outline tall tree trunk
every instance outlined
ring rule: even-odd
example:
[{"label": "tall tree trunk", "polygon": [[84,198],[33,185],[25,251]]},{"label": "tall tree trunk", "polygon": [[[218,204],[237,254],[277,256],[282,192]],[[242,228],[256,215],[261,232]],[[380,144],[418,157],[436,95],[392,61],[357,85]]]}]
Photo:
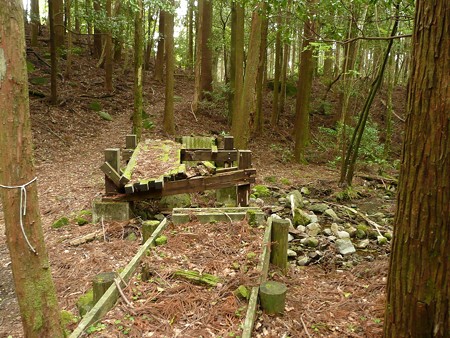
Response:
[{"label": "tall tree trunk", "polygon": [[384,336],[388,338],[399,337],[411,338],[416,337],[426,338],[431,337],[440,338],[449,337],[450,327],[450,141],[450,88],[449,77],[450,43],[449,38],[450,16],[450,3],[446,0],[417,0],[416,5],[415,25],[413,34],[412,71],[408,88],[407,117],[399,184],[392,249],[387,287],[387,304],[385,314]]},{"label": "tall tree trunk", "polygon": [[232,15],[232,34],[231,57],[230,85],[232,96],[232,109],[230,122],[240,114],[239,107],[243,84],[244,74],[244,8],[240,2],[233,2]]},{"label": "tall tree trunk", "polygon": [[48,0],[49,13],[50,43],[51,65],[51,104],[56,105],[58,99],[57,88],[57,81],[58,67],[56,51],[55,26],[54,17],[55,18],[53,4],[54,6],[54,0]]},{"label": "tall tree trunk", "polygon": [[38,45],[38,37],[40,26],[40,21],[39,4],[39,0],[31,0],[31,46],[35,47],[36,46]]},{"label": "tall tree trunk", "polygon": [[201,62],[201,80],[200,84],[201,88],[200,98],[201,100],[210,98],[210,94],[206,94],[212,92],[213,88],[213,79],[212,68],[213,62],[212,49],[210,45],[210,40],[212,33],[212,17],[213,13],[212,6],[212,0],[204,0],[203,17],[202,31],[198,34],[202,34],[201,55],[202,53]]},{"label": "tall tree trunk", "polygon": [[238,100],[239,106],[238,113],[233,118],[231,131],[234,138],[235,136],[236,148],[243,149],[247,149],[249,140],[251,127],[250,124],[250,115],[254,100],[255,89],[259,58],[260,51],[261,35],[262,21],[261,14],[266,3],[260,1],[253,11],[252,18],[247,61],[246,65],[246,69],[242,91],[242,95],[239,96],[235,95],[235,100]]},{"label": "tall tree trunk", "polygon": [[[93,32],[92,31],[92,24],[91,20],[86,20],[87,36],[87,41],[89,50],[91,55],[95,54],[94,53],[91,36]],[[91,0],[85,0],[85,11],[88,12],[91,10],[91,6],[92,6]]]},{"label": "tall tree trunk", "polygon": [[165,31],[164,33],[165,25],[165,11],[161,10],[160,9],[158,32],[159,30],[159,35],[157,49],[157,53],[155,62],[154,79],[157,81],[161,82],[163,81],[164,69],[164,55]]},{"label": "tall tree trunk", "polygon": [[105,72],[105,89],[108,93],[113,91],[113,65],[112,34],[111,30],[112,20],[112,0],[106,0],[106,13],[109,23],[107,33],[105,37],[105,66],[104,64]]},{"label": "tall tree trunk", "polygon": [[278,12],[277,23],[277,29],[275,45],[275,69],[274,84],[272,106],[271,123],[272,127],[278,124],[279,116],[279,97],[280,89],[279,91],[280,83],[281,66],[282,54],[281,38],[282,14],[280,8]]},{"label": "tall tree trunk", "polygon": [[[279,116],[283,113],[285,109],[286,93],[287,78],[288,64],[290,47],[288,42],[288,38],[284,37],[283,47],[283,51],[282,53],[283,57],[282,61],[281,78],[281,91],[279,99]],[[288,5],[283,22],[285,28],[285,32],[289,37],[291,34],[288,28],[290,24],[287,16],[290,11],[291,7],[291,0],[289,0]]]},{"label": "tall tree trunk", "polygon": [[54,22],[54,26],[55,34],[54,36],[56,49],[63,47],[64,43],[64,34],[65,30],[64,25],[64,9],[63,0],[52,0],[53,2],[53,10],[54,16],[53,15]]},{"label": "tall tree trunk", "polygon": [[[94,57],[96,58],[100,58],[102,53],[102,33],[99,27],[99,23],[94,23],[94,44],[93,49]],[[101,9],[100,0],[93,0],[93,4],[94,10],[98,16],[100,13]]]},{"label": "tall tree trunk", "polygon": [[148,70],[150,69],[151,58],[153,46],[154,37],[154,33],[156,28],[155,20],[153,18],[153,13],[149,8],[148,15],[148,35],[146,48],[145,55],[145,59],[144,63],[145,65],[145,69]]},{"label": "tall tree trunk", "polygon": [[202,51],[202,40],[203,36],[201,32],[202,32],[203,20],[204,0],[198,0],[197,3],[198,8],[197,12],[196,43],[196,50],[194,71],[195,77],[194,92],[194,96],[192,106],[193,111],[196,112],[198,109],[199,103],[202,99],[201,94],[201,74],[202,56],[203,58]]},{"label": "tall tree trunk", "polygon": [[313,56],[313,50],[310,46],[314,36],[314,24],[312,12],[312,6],[314,6],[314,0],[308,0],[307,5],[308,7],[309,17],[304,25],[304,37],[300,55],[299,78],[297,88],[296,115],[295,119],[294,136],[295,140],[294,157],[295,161],[299,163],[306,163],[305,153],[309,140],[310,127],[309,126],[309,117],[310,101],[312,84],[314,67]]},{"label": "tall tree trunk", "polygon": [[264,126],[263,101],[263,95],[266,90],[266,84],[267,54],[267,46],[268,26],[267,9],[262,15],[261,41],[260,48],[260,57],[258,67],[257,81],[256,88],[256,104],[255,119],[255,123],[254,127],[256,135],[262,135]]},{"label": "tall tree trunk", "polygon": [[137,139],[140,140],[142,132],[142,126],[143,98],[142,88],[143,78],[143,56],[144,52],[143,47],[143,0],[138,0],[138,10],[136,10],[134,23],[135,27],[134,32],[134,100],[133,123],[133,133],[137,135]]},{"label": "tall tree trunk", "polygon": [[191,70],[193,69],[194,55],[194,0],[189,0],[188,7],[188,50],[187,61],[188,69]]},{"label": "tall tree trunk", "polygon": [[[115,37],[113,40],[114,48],[113,46],[114,52],[113,51],[114,57],[114,62],[118,63],[121,61],[122,57],[123,43],[125,34],[124,31],[125,30],[124,25],[129,26],[129,24],[125,23],[126,24],[120,23],[119,22],[120,31]],[[122,5],[121,0],[115,0],[113,12],[113,17],[119,17],[121,13],[122,9]]]},{"label": "tall tree trunk", "polygon": [[[34,169],[31,125],[30,121],[23,13],[22,0],[0,0],[0,118],[2,125],[0,136],[0,185],[0,194],[4,215],[6,240],[10,255],[15,289],[19,305],[25,337],[64,337],[56,293],[52,279],[49,260],[43,234],[38,201],[37,185],[35,181],[36,174]],[[16,186],[24,185],[22,189]]]},{"label": "tall tree trunk", "polygon": [[[79,8],[79,0],[74,0],[74,8],[75,26],[75,32],[79,34],[81,33],[80,15]],[[76,40],[79,40],[79,36],[77,34]]]},{"label": "tall tree trunk", "polygon": [[66,0],[66,4],[67,12],[66,10],[67,17],[68,37],[67,42],[66,63],[66,68],[65,75],[67,79],[71,79],[72,73],[72,36],[73,38],[71,24],[72,26],[71,19],[71,1],[73,0]]},{"label": "tall tree trunk", "polygon": [[[172,135],[175,134],[174,113],[174,69],[175,65],[174,44],[174,16],[171,12],[166,12],[165,25],[165,43],[166,65],[166,72],[165,95],[165,105],[163,122],[164,130],[167,133]],[[172,5],[174,4],[174,0],[171,0]]]}]

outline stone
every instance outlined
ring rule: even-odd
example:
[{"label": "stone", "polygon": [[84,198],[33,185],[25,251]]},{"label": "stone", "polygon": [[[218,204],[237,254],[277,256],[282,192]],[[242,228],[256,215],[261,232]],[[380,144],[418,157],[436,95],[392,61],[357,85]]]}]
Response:
[{"label": "stone", "polygon": [[325,210],[329,209],[329,206],[327,204],[323,203],[316,203],[308,206],[308,210],[310,210],[317,213],[321,213],[321,214],[325,212]]},{"label": "stone", "polygon": [[174,208],[182,208],[189,207],[191,203],[191,201],[190,194],[177,194],[179,195],[164,196],[160,199],[159,204],[162,209],[166,209],[171,210]]},{"label": "stone", "polygon": [[259,198],[258,197],[255,201],[255,204],[260,207],[264,206],[265,203],[263,199]]},{"label": "stone", "polygon": [[318,216],[314,214],[308,214],[310,218],[312,224],[313,223],[318,223],[319,221]]},{"label": "stone", "polygon": [[350,225],[349,225],[345,227],[345,231],[349,233],[350,237],[355,237],[357,230],[356,228]]},{"label": "stone", "polygon": [[339,253],[343,255],[351,254],[352,253],[356,252],[356,250],[353,244],[349,238],[345,238],[343,239],[337,239],[335,243],[336,243],[336,247]]},{"label": "stone", "polygon": [[69,224],[69,219],[66,217],[61,217],[52,224],[51,227],[55,229],[58,229]]},{"label": "stone", "polygon": [[278,203],[281,205],[285,205],[289,202],[288,201],[285,197],[281,197],[278,199]]},{"label": "stone", "polygon": [[366,246],[368,246],[370,242],[369,239],[362,239],[364,240],[360,240],[355,243],[355,247],[358,249],[364,249],[368,247]]},{"label": "stone", "polygon": [[331,236],[333,233],[331,229],[332,228],[325,228],[324,230],[323,228],[323,233],[327,236]]},{"label": "stone", "polygon": [[282,217],[280,217],[280,216],[276,214],[272,214],[271,217],[274,219],[282,219]]},{"label": "stone", "polygon": [[294,236],[289,233],[288,236],[288,242],[292,242],[290,241],[294,240]]},{"label": "stone", "polygon": [[335,242],[337,239],[337,237],[333,235],[329,236],[328,238],[331,242]]},{"label": "stone", "polygon": [[293,258],[297,257],[297,253],[293,250],[289,249],[287,251],[287,256],[290,257],[295,257]]},{"label": "stone", "polygon": [[383,234],[387,239],[388,240],[390,241],[392,239],[392,235],[393,235],[391,231],[388,231]]},{"label": "stone", "polygon": [[306,187],[302,187],[301,189],[301,193],[305,195],[310,195],[310,192],[308,188]]},{"label": "stone", "polygon": [[323,253],[321,251],[317,250],[313,252],[310,252],[308,255],[311,259],[316,260],[323,256]]},{"label": "stone", "polygon": [[305,266],[309,263],[310,259],[308,256],[303,256],[297,259],[297,265],[301,266]]},{"label": "stone", "polygon": [[346,238],[350,238],[350,234],[348,232],[344,231],[338,231],[337,236],[337,237],[341,239]]},{"label": "stone", "polygon": [[161,236],[157,238],[156,237],[155,243],[157,246],[166,244],[168,239],[165,235]]},{"label": "stone", "polygon": [[93,207],[93,223],[98,223],[102,218],[106,221],[128,221],[130,218],[130,207],[128,202],[113,202],[95,201]]},{"label": "stone", "polygon": [[306,226],[307,225],[311,223],[311,220],[310,215],[303,211],[303,210],[296,208],[295,210],[294,208],[294,213],[293,222],[295,226],[302,225]]},{"label": "stone", "polygon": [[302,225],[300,225],[295,229],[302,233],[305,233],[306,229],[306,227]]},{"label": "stone", "polygon": [[161,222],[163,219],[164,221],[165,216],[162,214],[157,214],[153,216],[155,217],[154,218],[157,220]]},{"label": "stone", "polygon": [[303,197],[299,190],[294,190],[287,195],[288,203],[290,205],[294,204],[293,205],[294,210],[295,209],[298,208],[302,208],[304,205]]},{"label": "stone", "polygon": [[224,204],[224,206],[229,207],[236,207],[236,200],[237,202],[236,195],[236,188],[237,187],[233,186],[231,187],[219,189],[216,190],[216,200]]},{"label": "stone", "polygon": [[330,228],[333,234],[337,236],[339,229],[339,225],[338,227],[337,223],[332,223]]},{"label": "stone", "polygon": [[310,236],[317,236],[321,231],[321,229],[320,224],[316,223],[311,223],[306,226],[306,233]]},{"label": "stone", "polygon": [[310,247],[317,247],[319,243],[319,240],[317,238],[313,237],[309,237],[302,239],[300,242],[302,245]]},{"label": "stone", "polygon": [[340,222],[342,221],[337,215],[333,209],[329,208],[330,209],[326,209],[323,214],[328,216],[331,217],[334,222]]}]

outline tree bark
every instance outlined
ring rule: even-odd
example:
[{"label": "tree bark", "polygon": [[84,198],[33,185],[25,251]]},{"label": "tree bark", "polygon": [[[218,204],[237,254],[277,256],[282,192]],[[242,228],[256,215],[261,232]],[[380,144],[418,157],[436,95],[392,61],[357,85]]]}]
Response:
[{"label": "tree bark", "polygon": [[[0,188],[0,193],[5,221],[6,240],[10,255],[15,289],[20,309],[25,337],[64,337],[56,293],[51,274],[47,251],[44,240],[38,202],[37,185],[34,181],[23,188],[26,190],[26,203],[20,203],[21,190]],[[0,118],[2,125],[0,136],[0,184],[7,186],[16,186],[32,182],[36,175],[33,163],[33,152],[29,107],[27,70],[26,63],[25,42],[22,1],[18,0],[0,0],[0,71]],[[19,225],[23,223],[23,231]]]},{"label": "tree bark", "polygon": [[450,54],[449,30],[450,24],[450,3],[445,0],[418,0],[416,4],[415,24],[413,37],[412,72],[408,88],[407,118],[399,183],[392,250],[387,288],[387,302],[384,331],[386,337],[424,337],[448,337],[450,330],[450,136],[450,122],[449,118],[450,106],[449,64]]},{"label": "tree bark", "polygon": [[232,95],[232,103],[231,122],[240,115],[239,107],[243,84],[244,74],[244,11],[244,7],[239,2],[233,2],[232,15],[232,35],[231,58],[231,68],[230,77],[231,79],[230,84]]},{"label": "tree bark", "polygon": [[35,47],[36,46],[38,45],[38,37],[40,25],[39,1],[40,0],[32,0],[31,3],[31,46]]},{"label": "tree bark", "polygon": [[189,0],[188,7],[188,50],[187,61],[188,69],[191,70],[193,69],[194,51],[194,0]]},{"label": "tree bark", "polygon": [[196,50],[194,71],[195,77],[194,92],[194,96],[192,106],[193,111],[196,112],[198,109],[199,102],[201,101],[201,73],[202,57],[203,57],[201,48],[202,44],[202,36],[201,31],[202,33],[203,18],[204,0],[197,0],[197,6],[198,10],[197,10],[196,45]]},{"label": "tree bark", "polygon": [[294,157],[295,161],[299,163],[306,163],[305,153],[309,138],[310,129],[309,124],[309,118],[310,100],[314,68],[313,55],[313,50],[309,47],[314,35],[314,23],[312,19],[311,7],[314,5],[314,0],[308,0],[307,4],[309,13],[309,17],[305,23],[304,28],[304,38],[300,55],[299,78],[297,88],[296,115],[295,119],[294,136],[295,140]]},{"label": "tree bark", "polygon": [[261,13],[264,11],[265,2],[259,2],[255,7],[252,16],[251,28],[249,40],[248,57],[247,56],[246,70],[242,90],[242,94],[239,98],[236,94],[234,99],[238,101],[239,106],[238,113],[233,118],[231,131],[234,138],[235,136],[236,148],[241,149],[247,149],[249,140],[251,127],[250,122],[251,110],[253,106],[258,65],[260,54],[261,33],[262,23]]},{"label": "tree bark", "polygon": [[[165,108],[164,113],[163,124],[165,132],[171,135],[175,135],[174,112],[174,69],[175,65],[174,44],[174,16],[171,12],[166,12],[165,27],[165,32],[166,38],[165,43],[166,65],[166,72],[165,95]],[[174,4],[174,0],[171,0],[172,5]]]},{"label": "tree bark", "polygon": [[52,0],[53,2],[53,13],[54,27],[55,33],[54,37],[56,49],[63,47],[64,43],[64,34],[65,30],[64,25],[64,11],[63,0]]},{"label": "tree bark", "polygon": [[200,99],[210,99],[210,94],[213,90],[213,79],[212,68],[213,61],[212,50],[210,44],[210,40],[212,33],[212,17],[213,13],[212,4],[212,0],[204,0],[203,16],[203,20],[202,29],[200,34],[202,34],[201,52],[202,56],[201,61],[201,80],[200,84],[201,88]]},{"label": "tree bark", "polygon": [[267,57],[267,46],[268,26],[267,9],[262,15],[261,41],[260,48],[260,57],[258,67],[257,81],[256,88],[256,99],[255,122],[254,127],[255,131],[255,135],[262,135],[264,127],[263,100],[263,95],[266,91]]},{"label": "tree bark", "polygon": [[67,79],[71,79],[72,73],[72,39],[71,24],[72,26],[71,19],[71,1],[73,0],[66,0],[67,25],[69,29],[68,34],[67,44],[66,61],[66,68],[65,75]]},{"label": "tree bark", "polygon": [[159,35],[157,49],[157,53],[155,62],[154,79],[157,81],[161,82],[163,81],[164,69],[164,55],[165,31],[164,33],[165,25],[165,11],[161,10],[160,9],[159,22],[159,27],[158,25]]},{"label": "tree bark", "polygon": [[137,135],[138,143],[140,139],[142,134],[142,126],[143,96],[142,92],[143,74],[143,52],[144,54],[143,45],[143,0],[138,0],[138,9],[135,14],[135,18],[134,22],[135,26],[134,39],[134,100],[133,123],[133,134]]},{"label": "tree bark", "polygon": [[275,67],[274,84],[272,106],[271,123],[272,127],[278,124],[279,116],[279,97],[280,89],[279,91],[280,83],[281,68],[282,52],[281,38],[282,14],[280,8],[278,12],[277,25],[277,29],[275,45]]},{"label": "tree bark", "polygon": [[58,99],[57,92],[57,81],[58,65],[56,51],[55,27],[54,16],[55,18],[53,4],[54,6],[54,0],[48,0],[49,14],[49,19],[50,41],[51,67],[51,102],[54,106],[56,104]]},{"label": "tree bark", "polygon": [[[94,39],[93,51],[94,57],[99,58],[101,57],[102,51],[102,37],[101,33],[102,33],[98,26],[99,26],[98,23],[94,23]],[[93,4],[94,10],[99,16],[99,14],[101,10],[100,0],[93,0]]]},{"label": "tree bark", "polygon": [[111,30],[112,20],[112,0],[106,0],[106,13],[109,23],[109,27],[107,33],[105,37],[105,66],[104,64],[105,72],[105,89],[108,93],[113,91],[113,65],[112,34]]}]

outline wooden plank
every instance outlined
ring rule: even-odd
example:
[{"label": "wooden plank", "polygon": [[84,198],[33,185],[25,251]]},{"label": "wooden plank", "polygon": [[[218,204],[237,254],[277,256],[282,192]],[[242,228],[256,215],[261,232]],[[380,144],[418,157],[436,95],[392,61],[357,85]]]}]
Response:
[{"label": "wooden plank", "polygon": [[104,162],[102,166],[100,168],[107,177],[118,187],[120,187],[121,186],[120,181],[120,176],[118,172],[107,162]]},{"label": "wooden plank", "polygon": [[123,149],[122,152],[122,158],[125,162],[129,161],[134,151],[134,149]]},{"label": "wooden plank", "polygon": [[216,174],[230,172],[238,170],[238,167],[228,167],[226,168],[217,168],[216,170]]},{"label": "wooden plank", "polygon": [[[260,272],[260,284],[267,280],[270,258],[270,246],[272,223],[272,218],[270,217],[267,222],[267,224],[263,240],[263,251],[260,257],[260,261],[256,269]],[[257,303],[259,290],[259,286],[252,287],[252,289],[247,310],[242,333],[242,338],[251,338],[254,325],[256,318]]]},{"label": "wooden plank", "polygon": [[181,149],[181,162],[188,161],[220,161],[224,162],[237,161],[238,157],[238,150],[224,150],[220,149],[215,152],[212,151],[212,149],[207,150],[203,149],[195,149],[191,150],[187,149]]},{"label": "wooden plank", "polygon": [[227,136],[229,135],[225,136],[224,137],[223,141],[224,145],[224,149],[227,150],[233,150],[234,148],[234,137],[232,136]]},{"label": "wooden plank", "polygon": [[128,180],[127,182],[129,182],[131,179],[134,168],[137,162],[137,161],[142,145],[143,144],[139,143],[133,153],[127,165],[121,178],[121,181],[123,178],[123,181]]},{"label": "wooden plank", "polygon": [[236,198],[237,198],[236,204],[241,207],[247,207],[249,204],[250,188],[250,184],[237,184],[237,194]]},{"label": "wooden plank", "polygon": [[[117,172],[119,172],[120,168],[120,149],[118,148],[109,148],[104,150],[105,162],[106,162]],[[112,179],[105,175],[105,190],[106,194],[112,194],[118,192],[118,185],[114,183]]]},{"label": "wooden plank", "polygon": [[[134,193],[130,195],[121,194],[121,195],[112,196],[107,200],[122,201],[126,201],[141,200],[149,198],[157,198],[165,196],[184,193],[199,192],[223,188],[235,185],[255,183],[256,175],[256,169],[247,169],[245,170],[239,170],[213,175],[215,176],[205,176],[188,179],[164,182],[164,188],[157,186],[147,192],[139,193]],[[126,185],[124,189],[128,189]],[[155,182],[156,185],[159,182]]]},{"label": "wooden plank", "polygon": [[252,164],[251,156],[252,154],[250,150],[239,150],[238,153],[239,153],[238,168],[241,169],[246,169],[251,168]]},{"label": "wooden plank", "polygon": [[126,184],[124,188],[125,188],[125,193],[128,194],[133,194],[135,191],[134,192],[134,188],[133,184]]},{"label": "wooden plank", "polygon": [[183,148],[188,149],[211,149],[212,147],[217,145],[216,140],[216,139],[212,137],[196,136],[183,136],[181,142],[183,146]]},{"label": "wooden plank", "polygon": [[[82,335],[87,328],[95,322],[101,319],[115,304],[119,295],[116,284],[114,282],[105,293],[89,312],[85,315],[79,324],[70,335],[69,338],[76,338]],[[164,219],[152,235],[141,247],[134,257],[120,274],[121,279],[127,283],[131,278],[136,269],[139,265],[142,258],[151,245],[153,245],[155,240],[165,228],[167,225],[167,219]]]}]

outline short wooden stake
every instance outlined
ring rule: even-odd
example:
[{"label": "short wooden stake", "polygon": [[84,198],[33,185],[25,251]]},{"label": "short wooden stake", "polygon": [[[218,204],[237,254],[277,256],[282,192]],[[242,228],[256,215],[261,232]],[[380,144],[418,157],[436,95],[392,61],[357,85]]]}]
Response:
[{"label": "short wooden stake", "polygon": [[[245,184],[237,186],[237,205],[243,207],[247,207],[249,204],[250,188],[250,184]],[[238,170],[246,169],[250,169],[252,167],[251,156],[252,154],[250,150],[239,150],[238,155]]]},{"label": "short wooden stake", "polygon": [[93,288],[93,296],[94,304],[98,302],[98,301],[108,289],[114,282],[114,277],[115,279],[116,273],[114,272],[104,272],[98,274],[94,277],[92,282]]},{"label": "short wooden stake", "polygon": [[234,148],[234,137],[232,136],[224,136],[224,149],[227,150],[233,150]]},{"label": "short wooden stake", "polygon": [[286,285],[278,282],[272,281],[267,281],[262,283],[259,289],[259,294],[261,306],[264,312],[268,314],[283,314],[284,312],[286,297],[287,289]]},{"label": "short wooden stake", "polygon": [[271,250],[271,258],[270,256],[271,263],[280,268],[283,273],[286,274],[288,261],[287,257],[288,241],[288,232],[290,224],[289,220],[279,219],[272,219]]},{"label": "short wooden stake", "polygon": [[133,134],[129,134],[131,135],[126,135],[126,149],[135,149],[137,145],[137,136]]}]

